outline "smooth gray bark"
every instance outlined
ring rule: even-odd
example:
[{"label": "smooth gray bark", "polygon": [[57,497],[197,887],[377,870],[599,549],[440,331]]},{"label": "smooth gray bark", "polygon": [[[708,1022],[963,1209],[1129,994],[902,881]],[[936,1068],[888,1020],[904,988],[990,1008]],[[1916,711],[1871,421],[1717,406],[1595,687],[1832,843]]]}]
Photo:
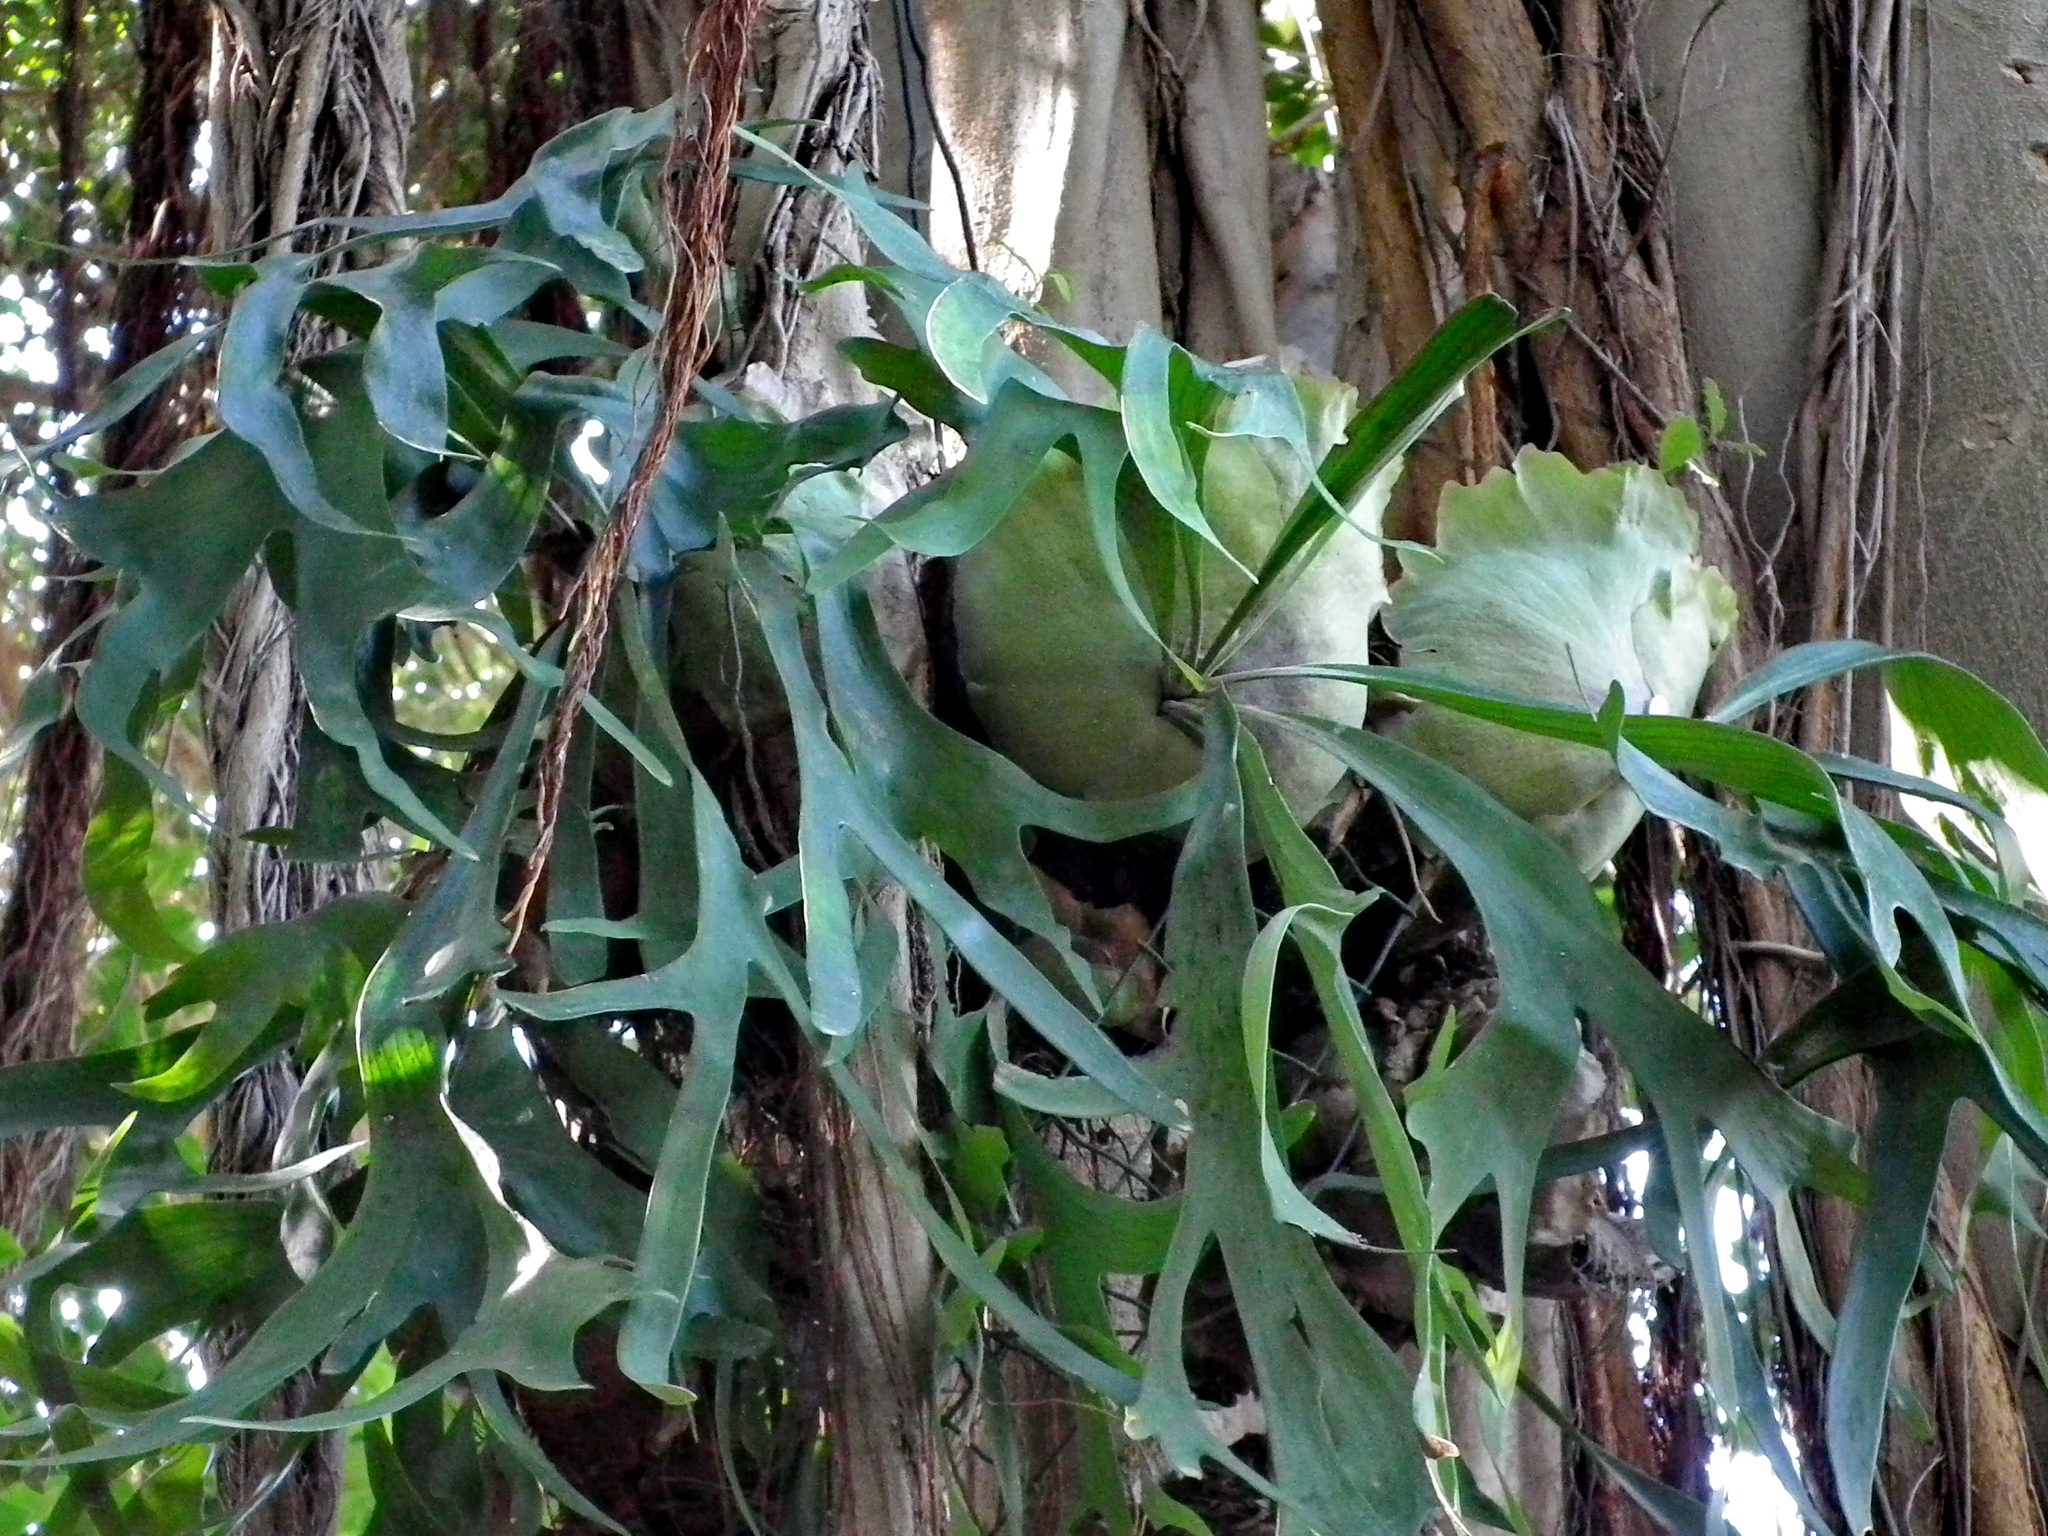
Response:
[{"label": "smooth gray bark", "polygon": [[2048,479],[2048,5],[2036,0],[1938,0],[1924,11],[1930,120],[1924,151],[1924,297],[1917,339],[1922,412],[1916,441],[1909,439],[1908,501],[1918,500],[1925,537],[1925,591],[1906,606],[1907,635],[1983,673],[2038,723],[2048,719],[2048,517],[2042,514]]},{"label": "smooth gray bark", "polygon": [[1653,109],[1667,149],[1668,206],[1689,350],[1697,369],[1720,384],[1735,415],[1735,430],[1766,451],[1746,472],[1733,472],[1730,495],[1747,508],[1754,529],[1775,532],[1792,509],[1793,430],[1809,384],[1826,209],[1826,166],[1812,75],[1814,51],[1809,0],[1658,0],[1643,11],[1636,39]]}]

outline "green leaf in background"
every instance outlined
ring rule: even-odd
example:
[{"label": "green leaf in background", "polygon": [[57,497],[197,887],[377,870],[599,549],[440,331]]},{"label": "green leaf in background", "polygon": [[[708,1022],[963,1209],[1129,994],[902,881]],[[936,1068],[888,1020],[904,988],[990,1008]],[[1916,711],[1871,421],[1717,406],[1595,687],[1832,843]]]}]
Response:
[{"label": "green leaf in background", "polygon": [[32,1331],[55,1302],[57,1286],[118,1287],[123,1294],[119,1309],[91,1345],[85,1363],[112,1368],[145,1343],[172,1328],[191,1328],[224,1320],[224,1313],[247,1301],[247,1293],[280,1295],[296,1286],[278,1239],[281,1208],[276,1201],[248,1200],[153,1205],[132,1211],[62,1262],[39,1272],[27,1302]]},{"label": "green leaf in background", "polygon": [[1670,421],[1659,439],[1657,468],[1666,479],[1675,481],[1689,468],[1698,473],[1705,473],[1698,466],[1706,450],[1706,439],[1696,421],[1687,416],[1677,416]]},{"label": "green leaf in background", "polygon": [[207,326],[193,330],[139,361],[103,389],[94,407],[57,433],[33,446],[30,457],[42,460],[60,452],[72,444],[100,433],[129,416],[148,402],[208,345],[219,338],[219,326]]},{"label": "green leaf in background", "polygon": [[157,907],[150,888],[150,849],[156,832],[152,784],[125,762],[116,757],[105,764],[99,803],[86,832],[82,886],[94,913],[116,937],[147,961],[176,963],[191,959],[197,950],[191,935],[175,931],[165,913]]},{"label": "green leaf in background", "polygon": [[184,964],[169,983],[151,998],[145,1011],[151,1018],[166,1017],[190,1006],[211,1003],[215,1012],[175,1062],[149,1075],[121,1085],[124,1091],[151,1103],[178,1103],[213,1089],[275,1022],[280,1009],[313,1009],[321,982],[350,954],[365,968],[380,956],[404,915],[404,904],[395,896],[373,892],[343,898],[292,922],[256,926],[228,936]]}]

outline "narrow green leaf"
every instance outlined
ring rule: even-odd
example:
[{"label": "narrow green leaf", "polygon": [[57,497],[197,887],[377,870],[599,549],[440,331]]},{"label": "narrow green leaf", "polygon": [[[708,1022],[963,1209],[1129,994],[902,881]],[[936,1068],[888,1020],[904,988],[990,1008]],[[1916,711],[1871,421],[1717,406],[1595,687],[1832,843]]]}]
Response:
[{"label": "narrow green leaf", "polygon": [[665,788],[673,787],[675,781],[669,769],[651,747],[647,744],[611,710],[595,697],[587,697],[584,702],[584,709],[594,724],[629,754],[646,773]]},{"label": "narrow green leaf", "polygon": [[[1409,1380],[1393,1354],[1337,1287],[1309,1235],[1275,1220],[1249,1221],[1246,1213],[1271,1211],[1256,1101],[1265,1088],[1249,1074],[1242,1012],[1242,976],[1257,936],[1246,865],[1236,726],[1226,709],[1207,720],[1200,806],[1176,870],[1167,957],[1179,1006],[1175,1025],[1192,1128],[1187,1155],[1185,1210],[1153,1295],[1141,1396],[1126,1418],[1131,1433],[1156,1436],[1169,1463],[1187,1472],[1212,1457],[1282,1502],[1310,1528],[1340,1536],[1380,1536],[1418,1529],[1433,1503],[1411,1409]],[[1211,1241],[1220,1249],[1266,1411],[1273,1473],[1270,1485],[1217,1444],[1199,1418],[1183,1359],[1186,1297],[1196,1265]]]},{"label": "narrow green leaf", "polygon": [[[290,521],[290,511],[260,455],[225,433],[211,438],[141,486],[66,502],[58,520],[64,531],[97,560],[131,575],[136,589],[102,630],[76,698],[76,716],[110,753],[133,766],[180,806],[186,803],[184,788],[154,765],[127,733],[151,681],[171,675],[186,660],[220,612],[268,536]],[[236,508],[234,518],[217,515],[221,507]]]},{"label": "narrow green leaf", "polygon": [[[539,289],[561,274],[549,264],[493,247],[471,245],[459,252],[470,265],[435,289],[433,319],[436,323],[533,325],[533,322],[504,322],[504,317],[521,307]],[[625,356],[627,348],[591,335],[592,351],[554,354],[607,357]],[[554,327],[534,325],[535,331],[550,330]]]},{"label": "narrow green leaf", "polygon": [[1110,842],[1180,825],[1191,814],[1192,794],[1185,789],[1138,802],[1087,802],[1058,795],[1037,783],[1008,759],[943,724],[912,697],[887,654],[865,594],[847,587],[820,597],[816,610],[826,685],[833,717],[858,778],[874,790],[877,803],[904,838],[935,844],[960,866],[979,901],[1055,947],[1084,991],[1092,987],[1087,969],[1072,952],[1070,936],[1054,917],[1041,882],[1024,855],[1025,828],[1038,827],[1090,842]]},{"label": "narrow green leaf", "polygon": [[808,582],[812,592],[828,591],[865,570],[893,546],[928,555],[959,556],[979,545],[1019,504],[1031,482],[1031,472],[1059,443],[1073,441],[1084,464],[1112,455],[1111,484],[1123,461],[1123,444],[1111,412],[1045,396],[1013,381],[1003,385],[971,438],[967,456],[936,479],[915,490],[885,510],[822,564]]},{"label": "narrow green leaf", "polygon": [[219,335],[220,326],[212,325],[188,332],[141,360],[101,390],[95,407],[52,437],[35,444],[29,455],[34,460],[44,460],[81,440],[99,434],[140,408]]},{"label": "narrow green leaf", "polygon": [[461,254],[433,244],[424,244],[383,265],[329,277],[322,286],[347,290],[369,299],[382,311],[366,343],[361,374],[379,423],[394,439],[439,456],[447,447],[448,387],[436,322],[437,292],[474,263]]},{"label": "narrow green leaf", "polygon": [[491,324],[490,331],[502,354],[521,373],[529,372],[541,363],[569,358],[591,358],[619,362],[630,355],[630,349],[608,338],[589,332],[519,319],[503,319]]},{"label": "narrow green leaf", "polygon": [[[147,1119],[170,1118],[168,1109],[154,1114],[115,1086],[166,1069],[198,1038],[198,1026],[171,1032],[138,1046],[0,1068],[0,1139],[71,1126],[113,1128],[141,1110]],[[196,1105],[184,1105],[170,1128],[173,1134],[198,1110]]]},{"label": "narrow green leaf", "polygon": [[1349,505],[1372,479],[1395,468],[1406,451],[1462,396],[1464,378],[1494,354],[1548,321],[1524,327],[1512,307],[1493,295],[1481,295],[1456,312],[1390,384],[1352,419],[1345,440],[1329,452],[1318,471],[1319,484],[1306,492],[1260,568],[1254,584],[1221,626],[1199,668],[1209,674],[1226,662],[1269,614],[1338,520],[1336,506]]},{"label": "narrow green leaf", "polygon": [[1127,1107],[1118,1096],[1088,1076],[1049,1077],[1024,1070],[1007,1061],[997,1061],[990,1083],[996,1093],[1013,1103],[1045,1114],[1074,1119],[1111,1119],[1127,1113]]},{"label": "narrow green leaf", "polygon": [[1257,1117],[1261,1169],[1273,1216],[1313,1235],[1358,1248],[1364,1243],[1345,1226],[1314,1205],[1295,1184],[1276,1139],[1268,1102],[1271,1096],[1270,1022],[1275,975],[1281,950],[1298,918],[1347,919],[1352,911],[1300,903],[1276,914],[1262,929],[1247,955],[1240,1002],[1245,1057]]},{"label": "narrow green leaf", "polygon": [[1874,1524],[1871,1500],[1895,1340],[1903,1309],[1917,1273],[1953,1105],[1966,1086],[1955,1072],[1958,1055],[1903,1046],[1870,1054],[1880,1095],[1876,1117],[1868,1134],[1871,1201],[1857,1235],[1847,1291],[1838,1323],[1836,1348],[1828,1375],[1826,1437],[1838,1495],[1851,1531],[1868,1532]]},{"label": "narrow green leaf", "polygon": [[609,933],[593,933],[587,923],[605,924],[596,826],[592,804],[596,741],[590,728],[581,728],[572,739],[565,778],[564,799],[549,870],[546,931],[550,936],[554,972],[564,984],[573,986],[600,979],[607,969]]},{"label": "narrow green leaf", "polygon": [[503,1395],[503,1391],[494,1372],[478,1372],[468,1378],[487,1422],[498,1439],[547,1492],[569,1511],[605,1530],[627,1536],[626,1528],[590,1501],[555,1467]]},{"label": "narrow green leaf", "polygon": [[32,747],[43,731],[62,718],[66,705],[64,681],[61,671],[46,664],[37,671],[24,687],[17,701],[13,717],[0,741],[0,780],[1,784],[24,764]]},{"label": "narrow green leaf", "polygon": [[427,1498],[414,1483],[403,1458],[396,1451],[385,1425],[375,1420],[362,1426],[362,1440],[374,1509],[375,1536],[457,1536],[437,1516]]},{"label": "narrow green leaf", "polygon": [[341,969],[344,955],[351,955],[365,968],[379,956],[404,915],[404,903],[387,893],[371,892],[345,897],[294,921],[256,926],[227,936],[186,964],[147,1004],[145,1016],[158,1019],[187,1007],[211,1003],[215,1013],[182,1055],[158,1072],[121,1085],[124,1091],[150,1103],[180,1103],[214,1088],[276,1022],[280,1009],[308,1009],[326,972]]},{"label": "narrow green leaf", "polygon": [[1081,1071],[1110,1088],[1130,1109],[1171,1125],[1182,1121],[1180,1109],[1117,1050],[1114,1044],[972,906],[949,887],[915,846],[893,826],[862,787],[831,733],[803,641],[793,583],[764,560],[748,560],[743,569],[791,709],[797,740],[804,801],[800,838],[812,1020],[827,1035],[851,1036],[868,1015],[853,937],[847,838],[858,838],[889,878],[901,884],[975,969]]},{"label": "narrow green leaf", "polygon": [[[1837,797],[1830,776],[1810,756],[1775,738],[1713,720],[1692,720],[1669,715],[1631,714],[1621,717],[1619,735],[1666,769],[1696,775],[1828,822],[1838,821]],[[1596,747],[1607,746],[1607,733],[1594,713],[1445,678],[1418,669],[1321,664],[1296,667],[1259,669],[1225,675],[1217,681],[1226,684],[1272,677],[1313,676],[1370,684],[1384,691],[1434,703],[1468,716],[1551,738]]]}]

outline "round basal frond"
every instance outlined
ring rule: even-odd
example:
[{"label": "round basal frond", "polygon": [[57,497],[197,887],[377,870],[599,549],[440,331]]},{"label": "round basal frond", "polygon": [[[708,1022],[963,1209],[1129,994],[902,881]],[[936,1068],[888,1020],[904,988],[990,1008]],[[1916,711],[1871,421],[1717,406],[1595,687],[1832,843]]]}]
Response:
[{"label": "round basal frond", "polygon": [[[1561,455],[1524,448],[1510,470],[1495,470],[1475,486],[1448,486],[1443,494],[1436,551],[1407,553],[1387,614],[1387,629],[1400,644],[1402,665],[1493,688],[1597,711],[1618,682],[1630,713],[1690,714],[1715,652],[1736,621],[1736,597],[1722,575],[1699,559],[1699,521],[1681,494],[1652,469],[1626,464],[1583,474]],[[1425,704],[1392,728],[1401,739],[1462,771],[1564,843],[1584,870],[1596,869],[1613,855],[1641,813],[1604,751],[1541,739]]]},{"label": "round basal frond", "polygon": [[[1157,634],[1151,636],[1121,601],[1098,553],[1078,465],[1057,449],[1044,458],[1020,506],[957,564],[954,612],[959,661],[973,705],[994,743],[1044,783],[1064,793],[1090,799],[1135,799],[1192,778],[1201,755],[1196,741],[1163,708],[1187,687],[1162,643],[1184,658],[1196,655],[1251,586],[1244,570],[1195,539],[1179,538],[1150,507],[1121,508],[1122,548],[1131,583]],[[1310,450],[1257,431],[1271,398],[1228,394],[1210,420],[1200,469],[1199,502],[1220,542],[1243,568],[1257,570],[1311,483],[1311,468],[1342,436],[1355,393],[1336,381],[1290,376]],[[1365,663],[1370,625],[1386,598],[1381,548],[1375,541],[1393,478],[1389,474],[1366,486],[1236,663],[1246,669],[1316,662]],[[1365,689],[1343,681],[1288,679],[1246,685],[1241,697],[1251,704],[1356,723],[1364,717]],[[1341,772],[1324,754],[1277,734],[1268,744],[1273,770],[1295,812],[1305,818],[1322,805]]]}]

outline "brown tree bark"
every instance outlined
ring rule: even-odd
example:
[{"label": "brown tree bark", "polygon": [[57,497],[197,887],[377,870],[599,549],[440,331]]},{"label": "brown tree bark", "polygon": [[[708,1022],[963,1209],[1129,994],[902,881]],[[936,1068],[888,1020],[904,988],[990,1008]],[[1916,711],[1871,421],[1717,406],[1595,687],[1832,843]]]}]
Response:
[{"label": "brown tree bark", "polygon": [[[99,750],[68,711],[37,740],[25,766],[12,882],[0,926],[0,1065],[67,1054],[73,1047],[89,913],[81,883],[84,838],[99,788]],[[207,53],[204,0],[145,0],[136,17],[137,55],[141,68],[126,159],[130,200],[123,243],[127,254],[147,261],[179,256],[195,248],[196,210],[189,188]],[[123,266],[111,297],[109,376],[115,376],[173,339],[183,318],[188,282],[175,265]],[[30,1245],[69,1181],[73,1139],[54,1134],[0,1142],[0,1224]],[[68,667],[91,654],[90,625],[111,598],[107,585],[83,580],[91,566],[56,536],[39,603],[45,658],[62,654]],[[106,434],[104,461],[120,469],[154,466],[176,439],[190,404],[175,395],[140,410]],[[83,297],[69,278],[55,311],[65,324],[55,349],[65,369],[52,404],[73,409],[81,388]],[[75,188],[81,109],[74,71],[59,118],[71,172],[61,177],[68,201]],[[65,22],[75,32],[79,7],[67,4]]]}]

